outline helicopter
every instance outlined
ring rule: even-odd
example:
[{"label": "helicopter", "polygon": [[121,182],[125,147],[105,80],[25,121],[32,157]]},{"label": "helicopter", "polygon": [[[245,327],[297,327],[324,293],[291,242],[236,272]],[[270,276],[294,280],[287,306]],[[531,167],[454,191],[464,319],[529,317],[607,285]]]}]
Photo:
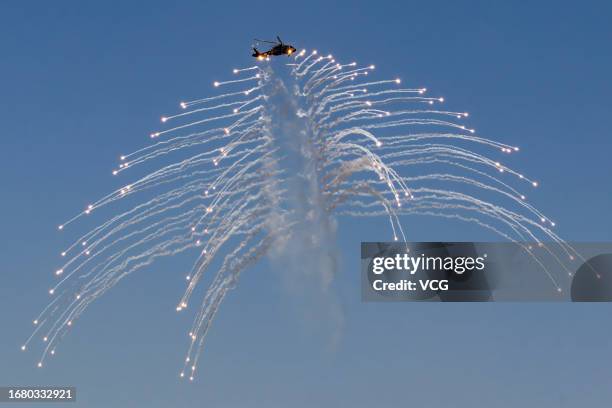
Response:
[{"label": "helicopter", "polygon": [[261,40],[254,39],[258,42],[264,43],[275,44],[269,51],[261,52],[254,47],[253,48],[254,53],[251,55],[259,60],[267,59],[271,56],[276,56],[285,55],[289,56],[296,51],[296,48],[290,45],[283,43],[279,36],[277,36],[277,42]]}]

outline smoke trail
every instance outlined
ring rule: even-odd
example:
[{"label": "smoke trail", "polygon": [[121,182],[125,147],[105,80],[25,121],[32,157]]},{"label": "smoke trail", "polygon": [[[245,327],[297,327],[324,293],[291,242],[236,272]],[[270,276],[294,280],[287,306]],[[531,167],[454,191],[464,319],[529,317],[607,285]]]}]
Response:
[{"label": "smoke trail", "polygon": [[[400,79],[372,79],[373,66],[358,67],[356,63],[342,64],[330,57],[302,51],[282,67],[288,78],[274,72],[269,64],[234,70],[235,79],[212,83],[217,88],[227,88],[227,93],[180,103],[181,112],[160,118],[166,127],[151,134],[152,144],[122,157],[113,174],[119,177],[132,169],[155,167],[153,171],[104,196],[58,228],[63,230],[108,206],[109,217],[79,237],[61,253],[65,261],[56,271],[57,281],[49,292],[53,299],[34,321],[34,331],[21,348],[25,351],[31,341],[41,335],[45,345],[38,366],[55,353],[55,347],[90,305],[127,276],[152,264],[156,259],[185,253],[194,256],[193,268],[185,275],[186,289],[176,306],[177,312],[196,310],[181,377],[193,379],[209,328],[227,293],[236,286],[241,273],[266,254],[291,265],[286,274],[314,273],[325,297],[336,270],[336,217],[379,217],[387,220],[393,240],[406,240],[402,219],[407,215],[434,216],[474,223],[508,240],[536,242],[537,247],[523,246],[537,263],[543,255],[553,256],[570,275],[566,263],[580,256],[552,231],[553,222],[525,199],[524,187],[538,187],[536,182],[492,157],[517,153],[517,147],[486,138],[464,124],[469,114],[442,109],[442,97],[428,96],[426,88],[403,88]],[[206,274],[212,274],[202,299],[194,298],[194,290],[203,283]],[[559,292],[558,279],[540,263]],[[331,307],[337,326],[342,322],[338,308]]]},{"label": "smoke trail", "polygon": [[336,273],[338,261],[335,242],[336,222],[325,210],[325,198],[320,187],[320,175],[316,163],[317,151],[311,142],[312,128],[304,114],[304,109],[300,104],[299,89],[286,86],[292,82],[291,78],[283,82],[282,75],[274,75],[267,93],[270,110],[271,132],[284,154],[281,160],[282,167],[287,170],[287,194],[285,203],[291,211],[290,217],[293,226],[290,239],[280,239],[277,246],[270,253],[293,300],[305,306],[298,309],[305,314],[303,321],[308,321],[319,327],[324,326],[326,333],[331,333],[331,346],[337,344],[342,331],[344,318],[340,307],[331,289],[331,284]]}]

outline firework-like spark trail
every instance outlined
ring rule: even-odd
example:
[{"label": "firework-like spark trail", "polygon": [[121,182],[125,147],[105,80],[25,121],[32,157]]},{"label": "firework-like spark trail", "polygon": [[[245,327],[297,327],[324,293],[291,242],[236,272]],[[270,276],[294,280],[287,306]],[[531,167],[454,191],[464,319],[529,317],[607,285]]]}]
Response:
[{"label": "firework-like spark trail", "polygon": [[[209,328],[223,300],[237,283],[241,273],[271,251],[287,251],[290,240],[298,240],[303,259],[324,259],[322,280],[328,285],[333,276],[333,254],[320,255],[323,248],[334,248],[335,217],[379,217],[387,220],[393,240],[405,240],[410,228],[405,215],[435,216],[475,223],[510,241],[537,243],[536,248],[526,244],[524,248],[537,262],[542,255],[552,256],[571,274],[565,263],[579,256],[552,231],[553,222],[527,201],[525,190],[538,186],[534,180],[503,164],[499,157],[518,152],[519,148],[481,136],[465,123],[469,113],[446,110],[441,96],[431,96],[425,88],[403,88],[400,79],[373,79],[375,67],[339,63],[332,57],[304,51],[273,69],[269,63],[232,71],[233,78],[212,83],[222,94],[180,103],[180,112],[160,118],[164,127],[150,135],[152,144],[122,157],[113,175],[122,178],[138,168],[154,170],[95,201],[58,228],[77,232],[82,217],[95,217],[99,211],[110,214],[95,227],[79,236],[61,252],[63,263],[55,272],[57,280],[49,291],[51,301],[33,321],[35,328],[21,349],[41,339],[44,347],[38,364],[40,368],[88,306],[129,275],[150,265],[157,259],[184,253],[193,255],[193,268],[183,276],[187,289],[176,305],[177,312],[194,311],[195,318],[189,331],[187,353],[180,376],[193,380]],[[193,296],[207,274],[212,274],[202,299]],[[543,267],[556,289],[561,290],[559,278]]]}]

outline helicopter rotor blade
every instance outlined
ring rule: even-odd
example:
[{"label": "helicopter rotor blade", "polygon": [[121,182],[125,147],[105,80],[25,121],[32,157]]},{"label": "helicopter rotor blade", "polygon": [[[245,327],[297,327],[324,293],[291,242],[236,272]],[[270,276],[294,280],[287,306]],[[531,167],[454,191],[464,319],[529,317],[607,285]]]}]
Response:
[{"label": "helicopter rotor blade", "polygon": [[254,41],[266,43],[273,44],[277,44],[277,42],[264,40],[254,39]]}]

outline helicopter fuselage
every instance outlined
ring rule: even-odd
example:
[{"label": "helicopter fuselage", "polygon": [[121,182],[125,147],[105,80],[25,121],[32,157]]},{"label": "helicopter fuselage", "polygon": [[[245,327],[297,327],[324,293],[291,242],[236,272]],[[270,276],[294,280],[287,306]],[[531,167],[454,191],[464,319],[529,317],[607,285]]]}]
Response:
[{"label": "helicopter fuselage", "polygon": [[277,45],[273,46],[270,50],[263,52],[258,51],[256,48],[253,48],[254,52],[252,56],[257,58],[261,60],[267,58],[271,56],[278,56],[285,55],[289,56],[296,51],[296,48],[290,45],[284,44],[280,41]]}]

